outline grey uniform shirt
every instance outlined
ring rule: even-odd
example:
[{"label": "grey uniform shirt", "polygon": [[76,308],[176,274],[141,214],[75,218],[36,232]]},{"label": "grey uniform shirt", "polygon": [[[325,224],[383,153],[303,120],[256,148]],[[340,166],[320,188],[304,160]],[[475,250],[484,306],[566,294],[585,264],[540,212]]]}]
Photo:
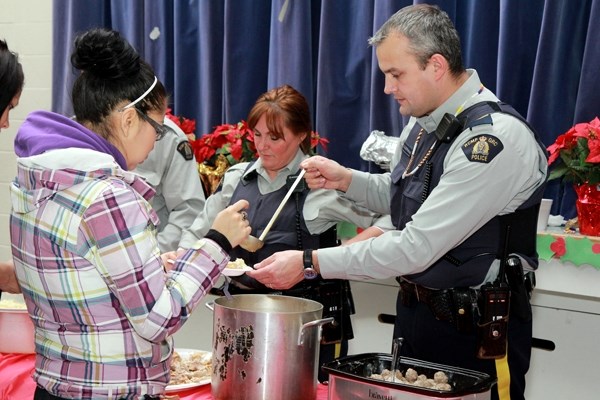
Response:
[{"label": "grey uniform shirt", "polygon": [[189,143],[185,134],[171,119],[165,118],[164,124],[172,131],[161,140],[156,142],[147,159],[134,170],[148,181],[156,190],[156,194],[151,202],[160,219],[158,238],[159,245],[161,252],[177,250],[182,233],[189,227],[204,207],[205,198],[204,193],[197,169],[197,164],[190,150]]},{"label": "grey uniform shirt", "polygon": [[[379,215],[357,205],[337,192],[328,190],[319,189],[310,191],[306,198],[303,210],[303,216],[308,229],[312,235],[322,233],[340,221],[346,221],[361,227],[367,227],[372,225]],[[240,163],[229,168],[224,177],[221,190],[208,197],[204,209],[190,228],[183,236],[180,244],[182,248],[187,248],[207,233],[218,212],[222,210],[228,206],[234,191],[248,167],[248,163]],[[265,194],[278,190],[286,184],[287,176],[298,171],[300,162],[308,157],[299,149],[293,160],[277,174],[273,181],[264,169],[259,158],[246,173],[256,170],[260,193]]]},{"label": "grey uniform shirt", "polygon": [[[481,125],[461,132],[451,146],[444,160],[444,171],[437,185],[403,230],[392,230],[376,238],[341,248],[320,249],[317,254],[321,275],[325,278],[334,278],[360,280],[373,278],[380,279],[422,272],[442,256],[469,237],[494,216],[514,212],[545,180],[547,169],[547,159],[535,140],[532,132],[522,123],[512,116],[494,112],[491,116],[494,125]],[[449,99],[431,114],[417,120],[428,133],[434,132],[444,113],[454,114],[478,102],[499,100],[492,92],[482,87],[476,70],[468,70],[469,78]],[[370,174],[353,170],[352,182],[345,195],[359,204],[385,214],[390,214],[390,174]],[[488,163],[472,162],[466,156],[461,147],[471,139],[483,134],[492,135],[502,143],[504,149]],[[415,121],[412,117],[401,134],[399,144],[391,164],[392,171],[400,158],[403,144]],[[498,267],[492,264],[490,271]]]}]

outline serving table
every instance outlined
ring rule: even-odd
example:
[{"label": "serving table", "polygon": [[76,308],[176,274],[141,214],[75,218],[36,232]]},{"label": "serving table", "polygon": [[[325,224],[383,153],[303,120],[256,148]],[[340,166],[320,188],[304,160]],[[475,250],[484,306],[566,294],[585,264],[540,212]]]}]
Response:
[{"label": "serving table", "polygon": [[[0,353],[0,399],[7,400],[17,400],[32,399],[35,389],[35,384],[31,376],[34,369],[35,361],[35,354],[16,354]],[[181,400],[212,400],[211,390],[211,386],[209,384],[198,387],[174,392],[171,395],[178,395]],[[327,400],[328,396],[328,386],[322,384],[318,384],[317,391],[317,400]]]},{"label": "serving table", "polygon": [[555,399],[599,399],[595,385],[600,368],[600,238],[581,235],[574,233],[565,233],[561,228],[550,228],[537,236],[537,249],[540,260],[539,267],[536,273],[537,285],[532,297],[534,348],[533,346],[530,369],[527,375],[526,398],[530,400]]}]

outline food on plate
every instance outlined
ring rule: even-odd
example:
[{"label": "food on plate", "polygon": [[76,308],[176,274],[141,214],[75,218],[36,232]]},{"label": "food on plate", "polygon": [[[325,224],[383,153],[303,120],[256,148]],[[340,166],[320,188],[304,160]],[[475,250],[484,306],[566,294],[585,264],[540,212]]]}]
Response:
[{"label": "food on plate", "polygon": [[243,259],[239,258],[229,262],[225,268],[223,269],[222,274],[226,276],[239,276],[244,274],[248,271],[252,270],[252,268],[246,265]]},{"label": "food on plate", "polygon": [[[448,382],[448,377],[443,371],[437,371],[432,379],[423,374],[418,374],[416,370],[408,368],[403,376],[400,370],[395,370],[395,382],[396,382],[443,391],[449,391],[453,388]],[[370,378],[383,380],[384,381],[392,381],[393,376],[393,372],[385,368],[380,374],[374,374],[370,375]]]},{"label": "food on plate", "polygon": [[10,299],[2,299],[4,300],[0,300],[0,309],[20,309],[24,310],[26,309],[26,305],[24,303],[20,302]]},{"label": "food on plate", "polygon": [[247,267],[244,260],[241,258],[237,258],[236,260],[232,261],[229,262],[226,268],[233,269],[243,269]]},{"label": "food on plate", "polygon": [[198,383],[202,381],[211,379],[212,363],[212,357],[211,353],[202,351],[194,351],[184,354],[174,350],[170,370],[170,380],[169,385],[176,385]]}]

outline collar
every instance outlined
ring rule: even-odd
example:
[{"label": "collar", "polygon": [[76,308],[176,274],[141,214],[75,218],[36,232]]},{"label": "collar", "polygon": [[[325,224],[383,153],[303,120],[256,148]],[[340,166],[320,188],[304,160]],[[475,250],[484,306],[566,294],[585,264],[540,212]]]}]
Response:
[{"label": "collar", "polygon": [[444,115],[448,113],[455,115],[461,111],[478,102],[484,100],[480,98],[482,84],[475,69],[467,69],[468,78],[463,85],[458,88],[448,99],[430,114],[416,119],[417,123],[429,133],[436,130]]},{"label": "collar", "polygon": [[[260,176],[264,179],[270,182],[271,180],[269,176],[262,163],[260,156],[255,162],[251,163],[244,173],[242,177],[243,181],[247,182],[253,179],[257,176]],[[274,179],[277,180],[282,177],[285,179],[289,175],[294,173],[300,169],[300,163],[305,159],[309,157],[303,153],[301,149],[298,149],[296,154],[292,160],[285,167],[278,171],[277,177]]]}]

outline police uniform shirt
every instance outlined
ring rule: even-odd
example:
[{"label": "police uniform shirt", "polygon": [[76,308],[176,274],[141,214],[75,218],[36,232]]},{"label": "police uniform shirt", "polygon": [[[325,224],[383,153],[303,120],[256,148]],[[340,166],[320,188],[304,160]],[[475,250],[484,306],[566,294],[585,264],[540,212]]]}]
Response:
[{"label": "police uniform shirt", "polygon": [[135,172],[144,177],[156,190],[156,194],[152,200],[152,205],[161,220],[158,228],[158,241],[161,252],[172,251],[178,248],[182,232],[188,228],[203,208],[205,199],[204,193],[197,169],[197,165],[190,145],[184,132],[169,118],[165,118],[164,125],[171,130],[162,140],[156,142],[154,147],[145,161],[136,168]]},{"label": "police uniform shirt", "polygon": [[[226,208],[229,204],[234,191],[244,175],[257,171],[258,187],[261,194],[266,194],[277,190],[286,185],[287,176],[298,172],[300,162],[308,157],[298,150],[293,160],[285,167],[279,171],[275,179],[271,180],[263,166],[260,157],[248,170],[248,163],[239,163],[229,168],[224,176],[221,188],[206,199],[205,207],[189,230],[183,235],[180,246],[186,248],[206,234],[213,222],[218,212]],[[346,221],[361,227],[367,227],[372,225],[379,215],[357,206],[339,193],[335,191],[319,189],[320,190],[311,190],[307,196],[302,212],[309,232],[314,235],[322,233],[340,221]]]},{"label": "police uniform shirt", "polygon": [[[372,278],[380,279],[421,272],[476,231],[494,216],[512,212],[527,199],[545,180],[547,172],[547,161],[542,149],[538,146],[531,131],[522,122],[511,116],[494,112],[491,116],[493,124],[479,125],[461,132],[452,144],[443,161],[443,172],[440,181],[403,230],[393,230],[373,239],[340,248],[320,249],[317,254],[322,277],[359,280]],[[445,113],[455,114],[459,111],[481,101],[499,101],[493,93],[483,87],[475,70],[468,70],[469,78],[446,102],[429,115],[418,119],[412,118],[401,134],[400,142],[392,161],[392,172],[400,157],[403,143],[414,124],[418,123],[429,133],[433,132]],[[374,175],[353,170],[352,182],[345,195],[361,205],[386,214],[390,214],[390,173]],[[484,141],[488,147],[478,144]]]}]

